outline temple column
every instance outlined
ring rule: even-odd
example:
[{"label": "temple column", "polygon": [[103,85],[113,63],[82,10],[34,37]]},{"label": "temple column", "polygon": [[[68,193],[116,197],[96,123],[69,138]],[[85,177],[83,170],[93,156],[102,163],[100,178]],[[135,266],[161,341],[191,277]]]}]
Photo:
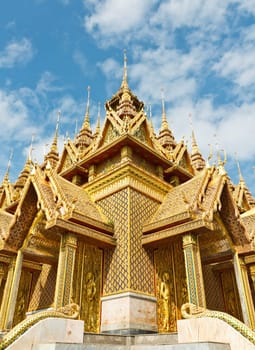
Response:
[{"label": "temple column", "polygon": [[183,247],[184,251],[185,265],[187,281],[187,285],[189,302],[199,306],[206,307],[205,295],[204,290],[204,285],[202,271],[201,260],[198,241],[197,236],[190,234],[186,234],[183,238]]},{"label": "temple column", "polygon": [[23,254],[21,250],[19,250],[16,257],[10,263],[3,297],[0,314],[1,314],[0,327],[1,330],[7,330],[12,328],[13,319],[15,311],[17,295],[18,295],[18,291],[20,279],[21,274],[22,270]]},{"label": "temple column", "polygon": [[5,274],[5,270],[4,265],[3,263],[0,263],[0,287],[1,289],[2,282]]},{"label": "temple column", "polygon": [[247,268],[243,260],[243,259],[238,256],[238,253],[235,253],[234,258],[234,268],[236,279],[237,286],[239,294],[241,306],[243,317],[244,323],[254,330],[255,327],[255,314],[252,297],[249,281],[248,275]]},{"label": "temple column", "polygon": [[61,236],[60,250],[59,255],[57,275],[54,304],[56,308],[59,307],[64,306],[71,303],[72,292],[73,278],[74,267],[76,250],[77,248],[77,240],[76,236],[70,233],[66,233]]}]

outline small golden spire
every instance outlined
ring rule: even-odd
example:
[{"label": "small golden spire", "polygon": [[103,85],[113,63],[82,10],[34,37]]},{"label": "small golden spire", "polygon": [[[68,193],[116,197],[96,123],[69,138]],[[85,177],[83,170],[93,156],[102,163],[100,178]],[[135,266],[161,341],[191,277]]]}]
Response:
[{"label": "small golden spire", "polygon": [[123,73],[123,77],[121,87],[126,88],[128,88],[127,75],[127,58],[126,49],[124,49],[124,62]]},{"label": "small golden spire", "polygon": [[210,160],[212,159],[213,155],[213,148],[211,144],[208,144],[210,152],[209,150],[209,154],[207,158],[206,167],[209,168],[210,168]]},{"label": "small golden spire", "polygon": [[189,113],[189,121],[192,133],[191,136],[192,147],[191,154],[196,154],[200,153],[196,139],[194,130],[193,125],[192,115],[193,114]]},{"label": "small golden spire", "polygon": [[237,166],[238,171],[239,179],[240,182],[244,182],[244,179],[241,172],[240,165],[237,155],[237,153],[235,153],[235,158]]},{"label": "small golden spire", "polygon": [[60,117],[61,113],[60,110],[58,110],[57,115],[57,119],[55,133],[53,141],[51,147],[51,151],[53,151],[58,152],[57,147],[58,135],[59,131],[59,127]]},{"label": "small golden spire", "polygon": [[101,114],[100,116],[101,112],[100,114],[101,110],[101,105],[99,101],[98,104],[98,111],[97,120],[97,124],[95,133],[97,136],[100,132],[100,120]]},{"label": "small golden spire", "polygon": [[162,121],[161,130],[168,130],[169,128],[166,116],[165,109],[164,93],[164,91],[165,90],[161,89],[162,106]]},{"label": "small golden spire", "polygon": [[90,102],[90,86],[88,86],[87,90],[88,92],[87,97],[87,101],[86,110],[85,117],[82,129],[90,129],[90,118],[89,114]]},{"label": "small golden spire", "polygon": [[11,163],[13,155],[13,150],[10,151],[10,152],[8,161],[7,166],[6,172],[4,177],[3,182],[9,182],[9,174],[11,166]]},{"label": "small golden spire", "polygon": [[155,136],[154,125],[153,127],[152,112],[152,107],[150,103],[149,106],[149,123],[152,135]]},{"label": "small golden spire", "polygon": [[28,153],[28,159],[31,163],[32,161],[32,155],[33,149],[34,151],[33,144],[35,135],[33,132],[31,139],[31,141]]},{"label": "small golden spire", "polygon": [[58,146],[57,145],[58,141],[59,123],[61,113],[59,110],[57,113],[57,119],[55,133],[51,146],[49,153],[44,157],[44,159],[46,163],[46,168],[48,163],[49,163],[54,169],[59,160]]}]

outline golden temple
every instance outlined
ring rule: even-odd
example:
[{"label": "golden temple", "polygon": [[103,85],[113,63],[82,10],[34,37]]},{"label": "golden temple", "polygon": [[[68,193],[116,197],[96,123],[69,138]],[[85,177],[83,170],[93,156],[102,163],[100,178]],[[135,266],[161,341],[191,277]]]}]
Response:
[{"label": "golden temple", "polygon": [[254,306],[255,302],[255,201],[241,175],[239,185],[233,185],[224,167],[224,161],[220,159],[217,165],[206,164],[192,132],[192,149],[190,153],[185,143],[176,141],[168,124],[163,100],[162,107],[162,122],[158,135],[144,110],[144,105],[130,89],[127,77],[127,62],[125,56],[123,78],[119,90],[105,105],[106,113],[103,127],[99,122],[93,134],[90,123],[89,98],[82,127],[75,139],[66,141],[62,154],[58,153],[58,130],[42,165],[35,164],[29,157],[15,184],[11,183],[7,173],[0,188],[0,331],[9,330],[30,315],[42,310],[49,310],[73,303],[80,305],[80,319],[84,321],[84,332],[124,334],[177,332],[177,320],[181,318],[181,306],[187,302],[232,315],[254,330],[255,326]]}]

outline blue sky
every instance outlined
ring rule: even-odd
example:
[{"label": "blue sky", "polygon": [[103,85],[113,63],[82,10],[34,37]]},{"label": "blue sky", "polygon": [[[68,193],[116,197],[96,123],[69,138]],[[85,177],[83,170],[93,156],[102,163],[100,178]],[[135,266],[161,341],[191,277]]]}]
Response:
[{"label": "blue sky", "polygon": [[242,173],[253,194],[255,194],[255,173],[253,169],[255,154],[255,0],[83,0],[9,0],[2,3],[0,14],[0,141],[1,146],[0,161],[0,177],[5,176],[9,155],[13,151],[10,178],[14,182],[25,162],[33,133],[33,159],[40,163],[53,137],[57,116],[57,110],[61,110],[60,129],[60,144],[67,133],[73,139],[77,124],[79,130],[82,123],[87,100],[87,86],[91,86],[91,120],[93,128],[96,122],[98,101],[101,103],[101,119],[105,118],[103,103],[116,92],[121,83],[123,60],[123,50],[127,48],[129,85],[134,92],[146,105],[151,104],[153,120],[156,130],[160,125],[161,118],[160,103],[163,88],[169,124],[178,142],[183,136],[190,145],[191,127],[189,117],[190,113],[199,146],[205,158],[209,157],[209,143],[213,147],[214,156],[223,149],[227,152],[228,160],[226,166],[235,184],[238,180],[236,156],[240,162]]}]

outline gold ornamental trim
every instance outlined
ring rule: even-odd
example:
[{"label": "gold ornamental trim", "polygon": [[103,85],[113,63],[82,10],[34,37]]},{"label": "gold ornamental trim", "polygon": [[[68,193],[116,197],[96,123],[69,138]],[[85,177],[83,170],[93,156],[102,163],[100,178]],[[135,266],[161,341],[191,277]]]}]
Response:
[{"label": "gold ornamental trim", "polygon": [[72,232],[76,234],[80,235],[89,243],[93,244],[93,243],[98,245],[99,246],[108,246],[112,247],[116,246],[116,241],[113,237],[100,232],[98,232],[91,228],[82,226],[78,224],[59,218],[56,219],[55,225],[59,228],[66,230],[64,231]]},{"label": "gold ornamental trim", "polygon": [[151,223],[144,225],[143,232],[146,233],[151,231],[155,231],[161,228],[166,226],[170,226],[177,223],[181,221],[186,221],[190,219],[191,219],[192,215],[188,211],[184,211],[186,212],[179,213],[171,217],[165,218],[154,223]]},{"label": "gold ornamental trim", "polygon": [[177,235],[187,233],[187,232],[199,230],[203,228],[207,229],[211,231],[214,229],[213,223],[209,223],[202,219],[198,219],[196,220],[190,221],[177,226],[168,228],[164,230],[145,235],[142,238],[142,244],[144,245],[148,245],[152,244],[159,243],[164,240],[166,240]]},{"label": "gold ornamental trim", "polygon": [[84,188],[91,197],[96,201],[100,200],[110,195],[127,187],[131,187],[134,189],[159,202],[162,202],[165,196],[169,191],[173,187],[162,180],[155,176],[144,171],[133,164],[130,164],[130,162],[126,162],[111,172],[94,179],[89,183],[84,186]]}]

